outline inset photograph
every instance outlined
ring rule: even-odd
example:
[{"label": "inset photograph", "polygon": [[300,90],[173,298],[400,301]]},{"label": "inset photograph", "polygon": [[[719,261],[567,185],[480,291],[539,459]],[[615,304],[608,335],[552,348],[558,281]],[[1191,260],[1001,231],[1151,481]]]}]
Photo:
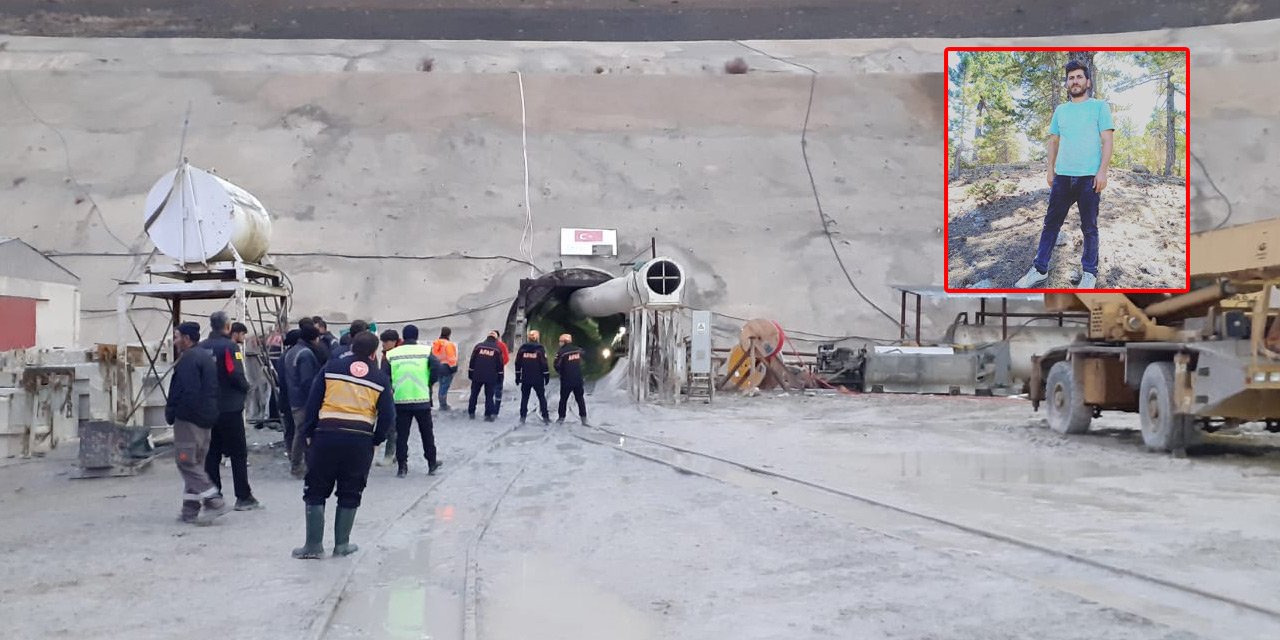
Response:
[{"label": "inset photograph", "polygon": [[948,48],[947,53],[946,290],[1027,291],[1032,290],[1186,291],[1189,286],[1187,259],[1189,228],[1188,149],[1188,50],[1184,48],[1145,49],[1035,50]]}]

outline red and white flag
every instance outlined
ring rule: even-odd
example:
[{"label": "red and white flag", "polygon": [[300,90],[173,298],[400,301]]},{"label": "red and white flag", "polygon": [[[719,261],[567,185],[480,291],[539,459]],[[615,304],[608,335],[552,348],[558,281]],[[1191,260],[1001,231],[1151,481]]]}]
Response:
[{"label": "red and white flag", "polygon": [[604,238],[604,234],[602,230],[584,230],[580,229],[575,231],[574,242],[603,242]]}]

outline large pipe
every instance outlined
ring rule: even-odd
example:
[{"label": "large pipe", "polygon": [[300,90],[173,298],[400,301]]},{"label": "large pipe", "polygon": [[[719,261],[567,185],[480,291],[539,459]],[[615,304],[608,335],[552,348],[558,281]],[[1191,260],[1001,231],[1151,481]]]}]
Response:
[{"label": "large pipe", "polygon": [[1222,281],[1218,283],[1182,294],[1149,305],[1142,310],[1149,317],[1158,318],[1170,315],[1178,312],[1212,304],[1217,302],[1236,293],[1236,288],[1229,281]]},{"label": "large pipe", "polygon": [[603,317],[627,313],[638,307],[663,306],[677,304],[683,299],[685,276],[682,267],[671,258],[659,257],[645,263],[628,273],[595,286],[581,289],[572,294],[569,301],[571,310],[576,314],[587,317]]}]

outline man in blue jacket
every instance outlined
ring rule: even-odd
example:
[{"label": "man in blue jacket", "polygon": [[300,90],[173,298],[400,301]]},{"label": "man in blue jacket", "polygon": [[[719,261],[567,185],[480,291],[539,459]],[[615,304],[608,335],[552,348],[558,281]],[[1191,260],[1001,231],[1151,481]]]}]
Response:
[{"label": "man in blue jacket", "polygon": [[290,348],[281,359],[285,369],[285,386],[287,387],[291,414],[294,427],[286,433],[285,442],[288,448],[292,474],[299,479],[305,475],[305,448],[301,444],[298,427],[302,424],[310,390],[315,379],[321,368],[321,364],[316,355],[316,345],[320,343],[320,333],[314,324],[308,323],[300,326],[298,343]]},{"label": "man in blue jacket", "polygon": [[309,440],[304,495],[306,526],[306,544],[293,551],[293,557],[301,559],[319,558],[322,554],[325,503],[336,487],[337,505],[334,556],[346,556],[358,550],[349,540],[356,512],[360,505],[376,448],[385,441],[395,420],[395,410],[390,381],[378,367],[375,357],[379,344],[378,337],[366,331],[353,337],[350,351],[330,361],[313,383],[309,393],[304,422],[300,429],[302,438]]},{"label": "man in blue jacket", "polygon": [[[210,431],[218,417],[218,383],[211,352],[197,345],[200,335],[199,325],[193,322],[183,322],[177,328],[174,335],[174,344],[179,354],[172,371],[165,413],[167,423],[173,426],[176,464],[183,479],[185,488],[180,519],[183,523],[207,524],[230,510],[203,467],[210,443]],[[203,505],[204,517],[199,517]]]}]

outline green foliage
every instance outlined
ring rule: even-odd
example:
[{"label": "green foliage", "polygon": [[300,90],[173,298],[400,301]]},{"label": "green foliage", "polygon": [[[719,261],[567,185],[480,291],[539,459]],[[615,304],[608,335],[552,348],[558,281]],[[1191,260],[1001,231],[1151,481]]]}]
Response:
[{"label": "green foliage", "polygon": [[997,183],[992,180],[983,180],[974,184],[970,189],[969,193],[978,203],[987,204],[993,202],[996,198],[998,194]]}]

